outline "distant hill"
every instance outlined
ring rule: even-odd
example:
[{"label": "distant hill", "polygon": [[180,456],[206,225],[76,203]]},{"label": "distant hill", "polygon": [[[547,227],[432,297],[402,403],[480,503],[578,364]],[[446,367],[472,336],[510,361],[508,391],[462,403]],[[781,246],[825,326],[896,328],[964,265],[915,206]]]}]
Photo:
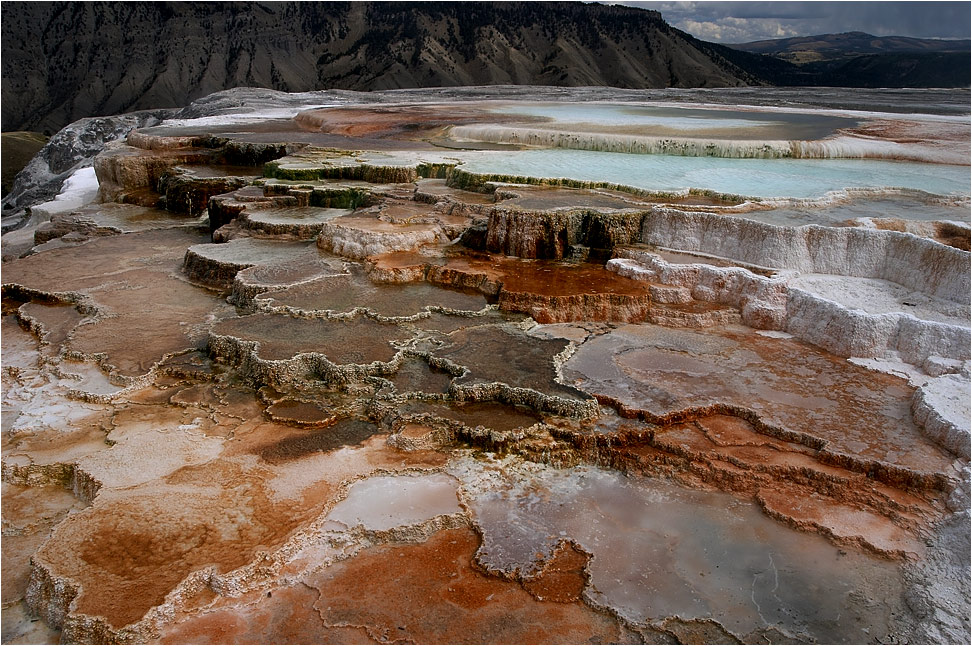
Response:
[{"label": "distant hill", "polygon": [[862,32],[842,33],[759,41],[725,46],[739,54],[723,52],[725,57],[769,83],[787,86],[883,87],[969,87],[972,63],[970,40],[937,40],[894,36],[878,37]]},{"label": "distant hill", "polygon": [[917,88],[952,87],[969,87],[972,56],[969,52],[932,52],[928,53],[900,53],[857,56],[809,63],[798,67],[810,81],[793,83],[795,85],[825,85],[835,87],[856,87],[869,88],[892,87]]},{"label": "distant hill", "polygon": [[925,39],[896,36],[879,37],[856,31],[843,33],[756,41],[745,43],[727,45],[731,48],[758,54],[771,55],[795,64],[799,64],[865,55],[964,52],[970,52],[970,40],[953,40]]}]

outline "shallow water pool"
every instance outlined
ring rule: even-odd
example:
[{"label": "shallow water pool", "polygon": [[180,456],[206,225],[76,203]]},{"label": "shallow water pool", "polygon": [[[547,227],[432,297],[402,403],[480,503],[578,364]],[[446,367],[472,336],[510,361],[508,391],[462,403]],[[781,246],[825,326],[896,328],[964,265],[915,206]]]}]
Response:
[{"label": "shallow water pool", "polygon": [[826,159],[748,159],[629,154],[565,149],[533,149],[498,153],[482,152],[468,158],[462,165],[462,169],[474,173],[528,176],[542,178],[567,178],[576,180],[620,184],[648,190],[673,191],[693,188],[761,198],[779,197],[820,198],[829,192],[848,188],[871,188],[890,187],[916,189],[940,195],[968,195],[970,174],[969,166],[874,160]]}]

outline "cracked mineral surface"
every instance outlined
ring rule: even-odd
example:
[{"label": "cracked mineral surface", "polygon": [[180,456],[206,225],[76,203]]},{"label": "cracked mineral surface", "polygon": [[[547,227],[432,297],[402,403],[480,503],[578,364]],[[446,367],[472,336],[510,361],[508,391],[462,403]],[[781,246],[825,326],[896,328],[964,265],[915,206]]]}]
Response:
[{"label": "cracked mineral surface", "polygon": [[259,115],[270,99],[256,91],[232,90],[232,115],[219,97],[201,102],[194,119],[165,122],[108,145],[93,162],[100,189],[38,207],[26,227],[3,236],[2,297],[2,639],[3,643],[969,643],[969,118],[916,101],[928,114],[813,106],[773,109],[773,90],[743,106],[654,101],[649,94],[565,90],[546,102],[525,101],[522,89],[491,88],[373,103],[319,100],[292,119]]}]

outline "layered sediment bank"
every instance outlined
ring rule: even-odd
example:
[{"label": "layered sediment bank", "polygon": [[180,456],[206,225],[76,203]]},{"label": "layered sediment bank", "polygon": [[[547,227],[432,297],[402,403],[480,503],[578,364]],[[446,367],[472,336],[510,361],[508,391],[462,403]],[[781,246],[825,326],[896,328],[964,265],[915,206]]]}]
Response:
[{"label": "layered sediment bank", "polygon": [[[504,133],[515,128],[494,103],[465,102],[451,119],[447,105],[322,108],[288,119],[179,122],[136,131],[93,161],[102,201],[72,207],[3,237],[3,639],[91,643],[476,642],[664,643],[969,642],[969,291],[968,194],[941,192],[955,168],[927,163],[910,189],[872,186],[813,195],[762,196],[704,186],[670,191],[558,174],[563,165],[525,176],[468,170],[497,151],[455,146],[457,133]],[[763,146],[754,129],[802,128],[823,151],[836,127],[887,134],[872,150],[897,149],[913,118],[895,131],[865,115],[764,119],[754,110],[720,119],[690,144],[703,153],[714,135],[723,152],[737,145],[721,130],[746,128],[746,146]],[[658,116],[695,129],[706,110],[663,112],[625,107],[609,111],[618,124],[574,128],[577,141],[631,141]],[[942,135],[935,144],[956,158],[968,152]]]}]

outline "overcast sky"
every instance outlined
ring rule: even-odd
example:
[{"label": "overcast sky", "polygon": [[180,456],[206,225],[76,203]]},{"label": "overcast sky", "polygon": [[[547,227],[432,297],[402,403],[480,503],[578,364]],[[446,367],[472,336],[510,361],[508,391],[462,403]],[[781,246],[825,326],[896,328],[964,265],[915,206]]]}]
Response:
[{"label": "overcast sky", "polygon": [[716,2],[677,2],[624,1],[615,3],[658,10],[668,23],[701,39],[714,42],[739,43],[765,39],[859,31],[879,36],[894,35],[928,38],[970,38],[970,1],[945,2],[891,2],[887,1],[865,2],[772,2],[768,1]]}]

